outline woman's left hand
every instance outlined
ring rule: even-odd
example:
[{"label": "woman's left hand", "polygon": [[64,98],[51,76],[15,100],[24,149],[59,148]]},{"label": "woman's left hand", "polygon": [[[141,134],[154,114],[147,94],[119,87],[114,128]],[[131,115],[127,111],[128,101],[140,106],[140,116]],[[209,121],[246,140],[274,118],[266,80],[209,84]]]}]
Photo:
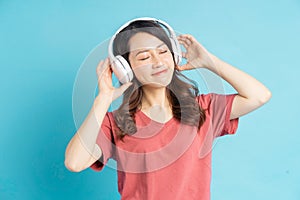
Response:
[{"label": "woman's left hand", "polygon": [[187,52],[182,52],[182,57],[186,59],[187,63],[181,66],[178,66],[179,71],[184,70],[189,70],[197,68],[208,68],[213,65],[212,64],[212,57],[210,57],[210,53],[192,36],[187,34],[182,35],[178,36],[178,40],[180,44],[181,44],[185,47],[186,51]]}]

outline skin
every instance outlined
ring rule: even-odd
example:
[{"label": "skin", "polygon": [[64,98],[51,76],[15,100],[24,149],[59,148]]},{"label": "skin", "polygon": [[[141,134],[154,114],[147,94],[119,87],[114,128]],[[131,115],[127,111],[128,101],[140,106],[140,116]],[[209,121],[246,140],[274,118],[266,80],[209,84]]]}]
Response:
[{"label": "skin", "polygon": [[[144,94],[142,101],[141,111],[154,120],[163,123],[172,118],[172,112],[166,96],[166,86],[171,80],[172,73],[174,72],[174,63],[170,52],[165,47],[160,40],[153,36],[146,33],[138,33],[129,40],[130,50],[129,59],[132,68],[137,79],[143,84],[142,87]],[[180,35],[178,39],[180,43],[186,50],[183,55],[187,62],[185,65],[175,67],[180,70],[189,70],[197,68],[206,68],[219,76],[230,84],[238,93],[233,102],[230,118],[235,119],[255,110],[267,102],[271,97],[271,92],[260,82],[251,76],[227,63],[217,57],[209,52],[191,35]],[[98,64],[97,70],[99,92],[88,115],[76,133],[68,144],[65,155],[65,165],[70,171],[79,172],[87,168],[97,160],[99,159],[102,154],[101,150],[96,143],[99,128],[108,109],[113,100],[122,95],[125,90],[132,84],[128,83],[116,88],[112,84],[112,71],[108,58]],[[167,71],[156,76],[152,75],[163,70]],[[137,56],[136,54],[139,51],[144,51]]]},{"label": "skin", "polygon": [[143,90],[161,89],[166,87],[171,81],[172,75],[174,71],[174,64],[171,52],[167,46],[162,41],[155,37],[147,33],[136,33],[129,41],[129,45],[130,49],[129,60],[131,67],[137,79],[141,82],[143,86]]}]

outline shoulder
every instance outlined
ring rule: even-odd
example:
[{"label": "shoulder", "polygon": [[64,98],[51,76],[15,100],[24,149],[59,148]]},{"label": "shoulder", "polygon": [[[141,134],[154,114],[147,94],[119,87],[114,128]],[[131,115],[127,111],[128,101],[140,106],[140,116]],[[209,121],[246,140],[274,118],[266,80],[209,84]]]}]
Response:
[{"label": "shoulder", "polygon": [[202,109],[208,109],[210,106],[212,99],[215,94],[213,93],[209,93],[207,94],[202,94],[197,96],[196,99],[196,100]]},{"label": "shoulder", "polygon": [[108,110],[105,115],[102,122],[102,128],[104,127],[108,127],[113,128],[115,125],[114,112],[109,112]]}]

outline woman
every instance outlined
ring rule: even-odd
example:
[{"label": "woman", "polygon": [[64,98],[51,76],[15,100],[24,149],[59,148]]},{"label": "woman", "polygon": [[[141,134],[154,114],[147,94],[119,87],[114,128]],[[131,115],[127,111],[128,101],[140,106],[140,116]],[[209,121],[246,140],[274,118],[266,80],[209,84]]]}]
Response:
[{"label": "woman", "polygon": [[[177,40],[187,50],[181,54],[188,62],[183,65],[179,65],[180,59],[172,41],[172,30],[164,23],[154,19],[137,19],[129,23],[117,33],[113,41],[113,54],[112,63],[107,59],[100,62],[97,68],[99,94],[95,99],[93,107],[83,123],[68,145],[66,152],[65,166],[70,170],[78,172],[90,167],[95,170],[101,170],[109,158],[117,160],[118,176],[118,187],[122,199],[210,199],[211,163],[211,149],[213,140],[219,136],[236,133],[238,118],[252,111],[266,103],[271,97],[271,93],[265,86],[249,75],[224,62],[209,52],[191,35],[180,35]],[[198,91],[193,81],[182,75],[180,71],[194,69],[196,68],[205,68],[213,72],[232,85],[236,89],[237,94],[224,95],[211,93],[198,95]],[[112,87],[112,71],[116,55],[120,55],[128,63],[134,75],[131,81],[124,84],[118,88]],[[107,112],[111,103],[124,93],[122,105],[116,110],[112,112]],[[171,34],[167,36],[166,27]],[[122,77],[118,78],[122,81]]]}]

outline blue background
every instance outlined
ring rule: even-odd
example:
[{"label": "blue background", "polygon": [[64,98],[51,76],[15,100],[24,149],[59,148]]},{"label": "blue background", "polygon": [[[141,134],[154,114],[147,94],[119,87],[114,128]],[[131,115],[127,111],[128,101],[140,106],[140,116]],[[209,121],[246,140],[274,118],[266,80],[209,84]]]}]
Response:
[{"label": "blue background", "polygon": [[212,200],[226,200],[283,199],[300,200],[299,115],[299,86],[300,64],[299,58],[300,34],[300,2],[296,0],[210,1],[188,0],[175,2],[170,0],[160,1],[156,0],[146,1],[62,1],[58,0],[46,1],[33,1],[1,0],[0,5],[0,94],[0,199],[118,199],[116,172],[107,166],[100,174],[89,169],[79,173],[69,172],[64,166],[64,153],[67,144],[76,131],[72,110],[72,97],[73,87],[79,68],[89,53],[100,43],[108,39],[120,25],[132,18],[143,16],[151,16],[165,20],[177,31],[194,35],[206,48],[217,56],[260,80],[272,91],[273,97],[266,105],[240,119],[237,135],[220,138],[215,146],[213,155]]}]

